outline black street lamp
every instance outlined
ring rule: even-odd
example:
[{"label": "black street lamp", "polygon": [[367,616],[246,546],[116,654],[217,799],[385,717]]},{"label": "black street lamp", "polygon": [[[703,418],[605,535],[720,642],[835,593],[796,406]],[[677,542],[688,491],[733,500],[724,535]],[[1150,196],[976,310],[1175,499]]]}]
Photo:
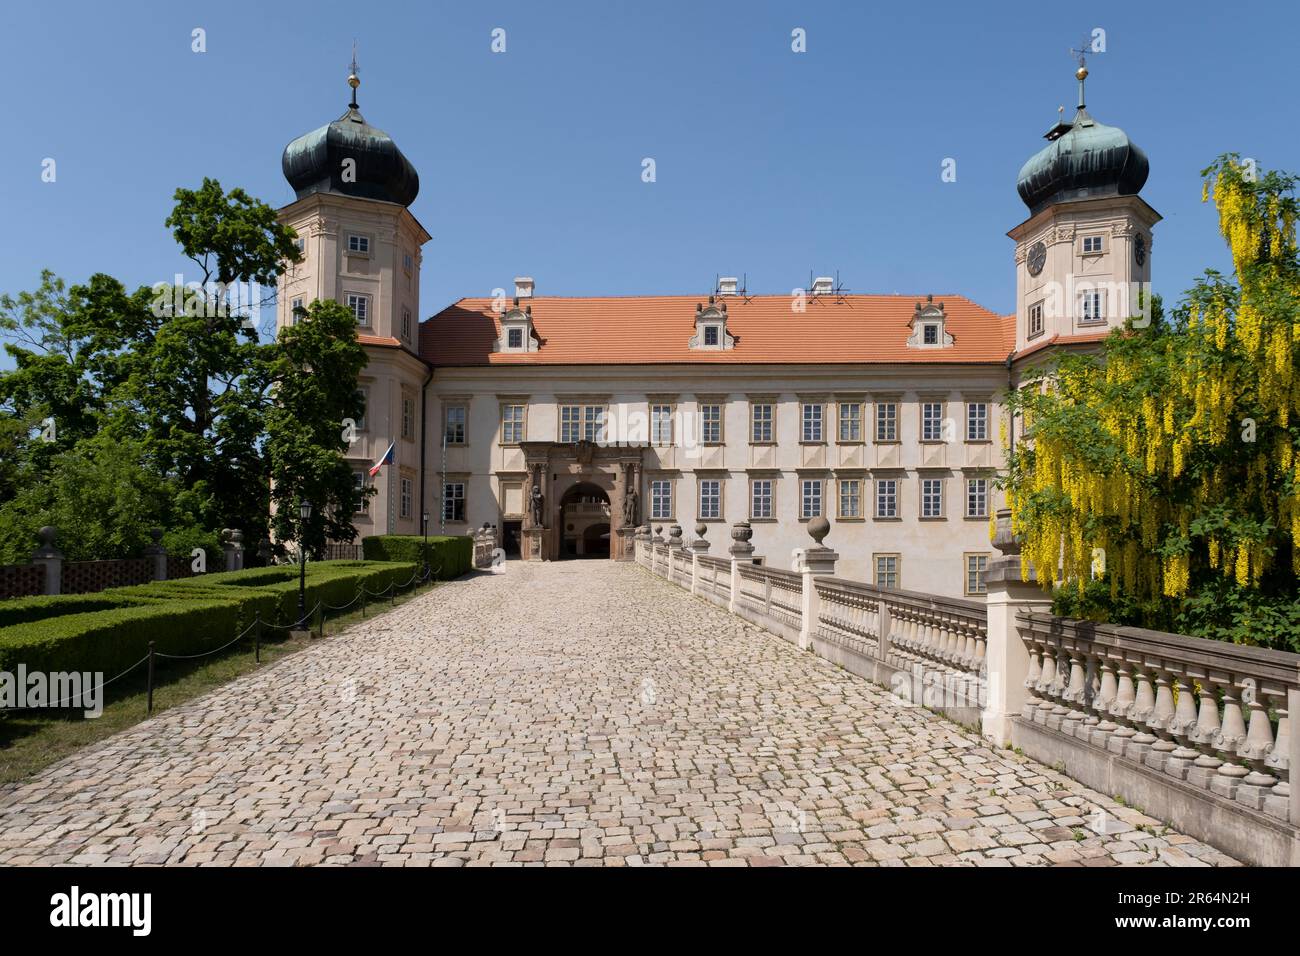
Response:
[{"label": "black street lamp", "polygon": [[424,577],[428,578],[429,569],[428,552],[427,548],[428,532],[428,527],[430,516],[427,511],[422,514],[423,537],[424,538],[422,554],[423,558],[423,568],[422,573]]},{"label": "black street lamp", "polygon": [[300,573],[298,601],[298,625],[301,629],[305,616],[305,568],[307,560],[306,544],[304,539],[307,522],[311,519],[312,505],[310,501],[304,498],[299,503],[300,524],[298,534]]}]

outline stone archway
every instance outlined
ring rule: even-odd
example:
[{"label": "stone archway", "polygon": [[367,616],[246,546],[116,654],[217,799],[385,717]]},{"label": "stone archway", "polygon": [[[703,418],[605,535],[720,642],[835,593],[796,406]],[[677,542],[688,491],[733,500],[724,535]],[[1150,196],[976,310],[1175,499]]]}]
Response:
[{"label": "stone archway", "polygon": [[[553,560],[588,552],[587,544],[599,549],[598,541],[605,544],[600,553],[616,560],[629,560],[633,557],[632,538],[640,515],[642,445],[603,445],[592,442],[563,443],[551,442],[524,442],[521,446],[524,451],[529,480],[525,495],[530,511],[522,530],[524,542],[522,557],[526,560]],[[585,496],[589,506],[598,506],[601,514],[587,513],[582,521],[569,522],[565,502]],[[603,523],[606,527],[583,538],[586,528]]]},{"label": "stone archway", "polygon": [[560,513],[560,557],[609,557],[609,533],[611,517],[610,495],[599,485],[589,481],[580,481],[570,486],[564,493],[559,503]]}]

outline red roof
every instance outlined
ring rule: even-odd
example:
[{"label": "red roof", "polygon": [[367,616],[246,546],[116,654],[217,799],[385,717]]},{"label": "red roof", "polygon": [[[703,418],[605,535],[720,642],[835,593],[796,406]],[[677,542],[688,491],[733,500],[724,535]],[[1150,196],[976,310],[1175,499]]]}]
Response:
[{"label": "red roof", "polygon": [[504,353],[492,351],[502,329],[491,298],[462,299],[420,324],[420,356],[434,366],[636,364],[1002,363],[1014,348],[1014,316],[1000,316],[960,296],[933,296],[945,306],[945,327],[954,344],[944,349],[907,347],[911,322],[922,296],[858,295],[808,297],[805,312],[794,312],[790,296],[723,297],[728,312],[727,331],[738,340],[730,350],[691,350],[687,344],[695,333],[696,304],[708,302],[697,296],[569,297],[534,297],[520,302],[531,306],[534,328],[543,345],[534,353]]}]

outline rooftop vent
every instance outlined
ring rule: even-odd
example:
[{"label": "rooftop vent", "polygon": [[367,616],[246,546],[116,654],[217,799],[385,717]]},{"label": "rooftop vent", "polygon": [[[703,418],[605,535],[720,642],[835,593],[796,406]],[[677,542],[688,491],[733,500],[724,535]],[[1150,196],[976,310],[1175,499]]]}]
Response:
[{"label": "rooftop vent", "polygon": [[531,277],[521,277],[514,278],[515,290],[515,296],[520,299],[533,297],[534,291],[534,279]]},{"label": "rooftop vent", "polygon": [[725,296],[733,296],[738,294],[739,285],[739,281],[737,277],[720,277],[718,280],[717,294]]},{"label": "rooftop vent", "polygon": [[812,285],[812,293],[815,295],[829,295],[834,291],[835,281],[833,277],[823,276],[814,278]]}]

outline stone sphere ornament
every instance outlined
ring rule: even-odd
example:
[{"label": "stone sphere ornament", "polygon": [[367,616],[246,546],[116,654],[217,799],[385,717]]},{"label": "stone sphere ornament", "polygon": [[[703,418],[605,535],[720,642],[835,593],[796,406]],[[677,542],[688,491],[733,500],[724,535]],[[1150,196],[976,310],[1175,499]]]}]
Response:
[{"label": "stone sphere ornament", "polygon": [[830,529],[830,524],[827,518],[820,516],[810,520],[807,529],[809,534],[814,540],[818,546],[822,545],[823,541],[829,533]]}]

